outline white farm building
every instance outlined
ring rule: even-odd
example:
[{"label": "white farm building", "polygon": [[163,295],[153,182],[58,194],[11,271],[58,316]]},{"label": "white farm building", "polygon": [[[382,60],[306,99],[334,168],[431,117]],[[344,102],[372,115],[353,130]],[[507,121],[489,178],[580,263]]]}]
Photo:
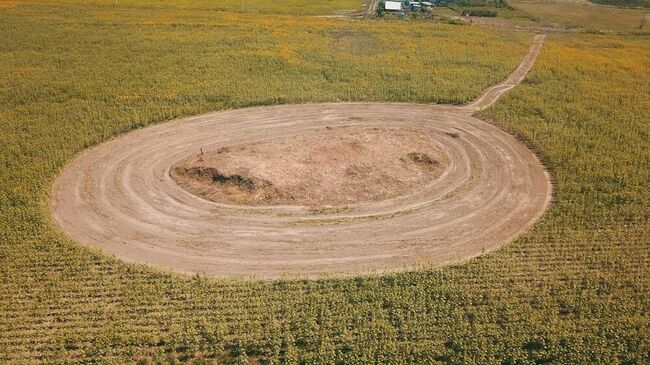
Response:
[{"label": "white farm building", "polygon": [[385,10],[390,11],[401,11],[402,7],[402,2],[398,1],[386,1],[384,6]]}]

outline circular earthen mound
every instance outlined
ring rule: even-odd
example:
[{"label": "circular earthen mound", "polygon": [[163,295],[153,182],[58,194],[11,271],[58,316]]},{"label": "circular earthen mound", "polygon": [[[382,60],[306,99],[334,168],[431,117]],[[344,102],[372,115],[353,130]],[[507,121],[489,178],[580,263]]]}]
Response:
[{"label": "circular earthen mound", "polygon": [[225,146],[213,151],[201,151],[176,163],[170,170],[172,179],[188,191],[213,201],[241,204],[266,205],[280,204],[289,205],[303,205],[316,207],[344,205],[382,200],[411,193],[441,174],[446,164],[446,158],[437,147],[434,136],[415,129],[401,128],[397,129],[346,127],[333,128],[329,126],[309,133],[232,146]]},{"label": "circular earthen mound", "polygon": [[64,231],[79,241],[106,250],[126,260],[151,264],[184,272],[220,276],[240,275],[270,277],[292,274],[313,276],[325,273],[357,273],[400,270],[421,264],[442,263],[472,257],[493,249],[516,237],[539,219],[551,200],[551,185],[547,174],[534,154],[509,134],[472,116],[462,108],[406,104],[342,103],[254,108],[219,112],[180,120],[139,130],[87,150],[68,165],[55,183],[51,204],[53,215]]}]

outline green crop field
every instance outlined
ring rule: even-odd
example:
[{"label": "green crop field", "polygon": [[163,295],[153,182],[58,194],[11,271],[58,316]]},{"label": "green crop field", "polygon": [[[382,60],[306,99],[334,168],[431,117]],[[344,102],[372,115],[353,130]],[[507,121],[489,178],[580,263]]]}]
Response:
[{"label": "green crop field", "polygon": [[607,5],[623,7],[639,7],[650,8],[650,0],[591,0],[592,3]]},{"label": "green crop field", "polygon": [[445,267],[425,267],[408,272],[370,277],[273,280],[215,279],[177,274],[124,262],[69,240],[51,220],[47,203],[52,181],[62,166],[82,150],[130,130],[182,116],[244,106],[329,101],[374,100],[461,104],[508,75],[528,50],[533,34],[426,22],[372,21],[226,12],[163,6],[132,6],[118,1],[118,6],[0,2],[0,182],[0,364],[58,363],[329,364],[650,364],[650,150],[650,40],[647,35],[550,34],[538,60],[524,82],[479,116],[520,137],[541,156],[556,181],[555,201],[546,215],[531,231],[501,249],[472,260]]}]

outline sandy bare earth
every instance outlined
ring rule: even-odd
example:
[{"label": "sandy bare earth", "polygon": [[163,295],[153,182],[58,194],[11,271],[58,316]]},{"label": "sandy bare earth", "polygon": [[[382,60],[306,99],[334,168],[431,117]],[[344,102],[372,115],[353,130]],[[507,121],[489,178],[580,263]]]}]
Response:
[{"label": "sandy bare earth", "polygon": [[70,237],[128,261],[145,263],[177,271],[215,276],[278,277],[284,275],[316,276],[328,273],[353,274],[402,270],[422,264],[437,264],[469,258],[494,249],[518,236],[538,220],[551,202],[552,190],[549,176],[533,153],[509,134],[488,123],[474,118],[471,114],[494,103],[499,96],[520,82],[532,65],[544,39],[538,35],[529,55],[506,81],[487,90],[476,102],[460,107],[411,104],[371,103],[337,103],[276,106],[223,111],[183,119],[135,131],[85,151],[65,167],[55,182],[50,205],[54,219]]},{"label": "sandy bare earth", "polygon": [[418,129],[400,128],[386,128],[332,127],[328,126],[310,133],[271,139],[262,142],[223,147],[215,151],[194,154],[180,161],[170,169],[172,180],[189,191],[212,201],[245,204],[299,204],[313,207],[334,206],[381,200],[411,193],[441,174],[447,159],[437,148],[435,138]]}]

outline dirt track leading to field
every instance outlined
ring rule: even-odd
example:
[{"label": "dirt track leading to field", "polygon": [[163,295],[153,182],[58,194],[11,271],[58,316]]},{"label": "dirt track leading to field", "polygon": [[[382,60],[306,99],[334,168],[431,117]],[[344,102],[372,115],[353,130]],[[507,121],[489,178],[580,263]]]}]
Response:
[{"label": "dirt track leading to field", "polygon": [[[72,238],[128,261],[145,263],[182,272],[219,276],[277,277],[284,274],[314,276],[329,273],[352,274],[401,270],[423,264],[436,264],[469,258],[494,249],[517,237],[541,217],[551,201],[552,189],[549,176],[535,155],[515,138],[489,123],[473,118],[471,114],[494,103],[499,96],[516,85],[530,68],[543,42],[543,36],[538,36],[529,54],[515,72],[503,83],[489,89],[474,102],[463,107],[393,103],[337,103],[275,106],[223,111],[178,120],[135,131],[85,151],[65,167],[55,182],[50,203],[54,219]],[[327,128],[418,130],[432,140],[445,160],[442,171],[419,188],[387,199],[332,206],[282,205],[244,205],[210,201],[189,192],[175,183],[169,174],[172,166],[202,149],[208,151],[311,135]]]}]

